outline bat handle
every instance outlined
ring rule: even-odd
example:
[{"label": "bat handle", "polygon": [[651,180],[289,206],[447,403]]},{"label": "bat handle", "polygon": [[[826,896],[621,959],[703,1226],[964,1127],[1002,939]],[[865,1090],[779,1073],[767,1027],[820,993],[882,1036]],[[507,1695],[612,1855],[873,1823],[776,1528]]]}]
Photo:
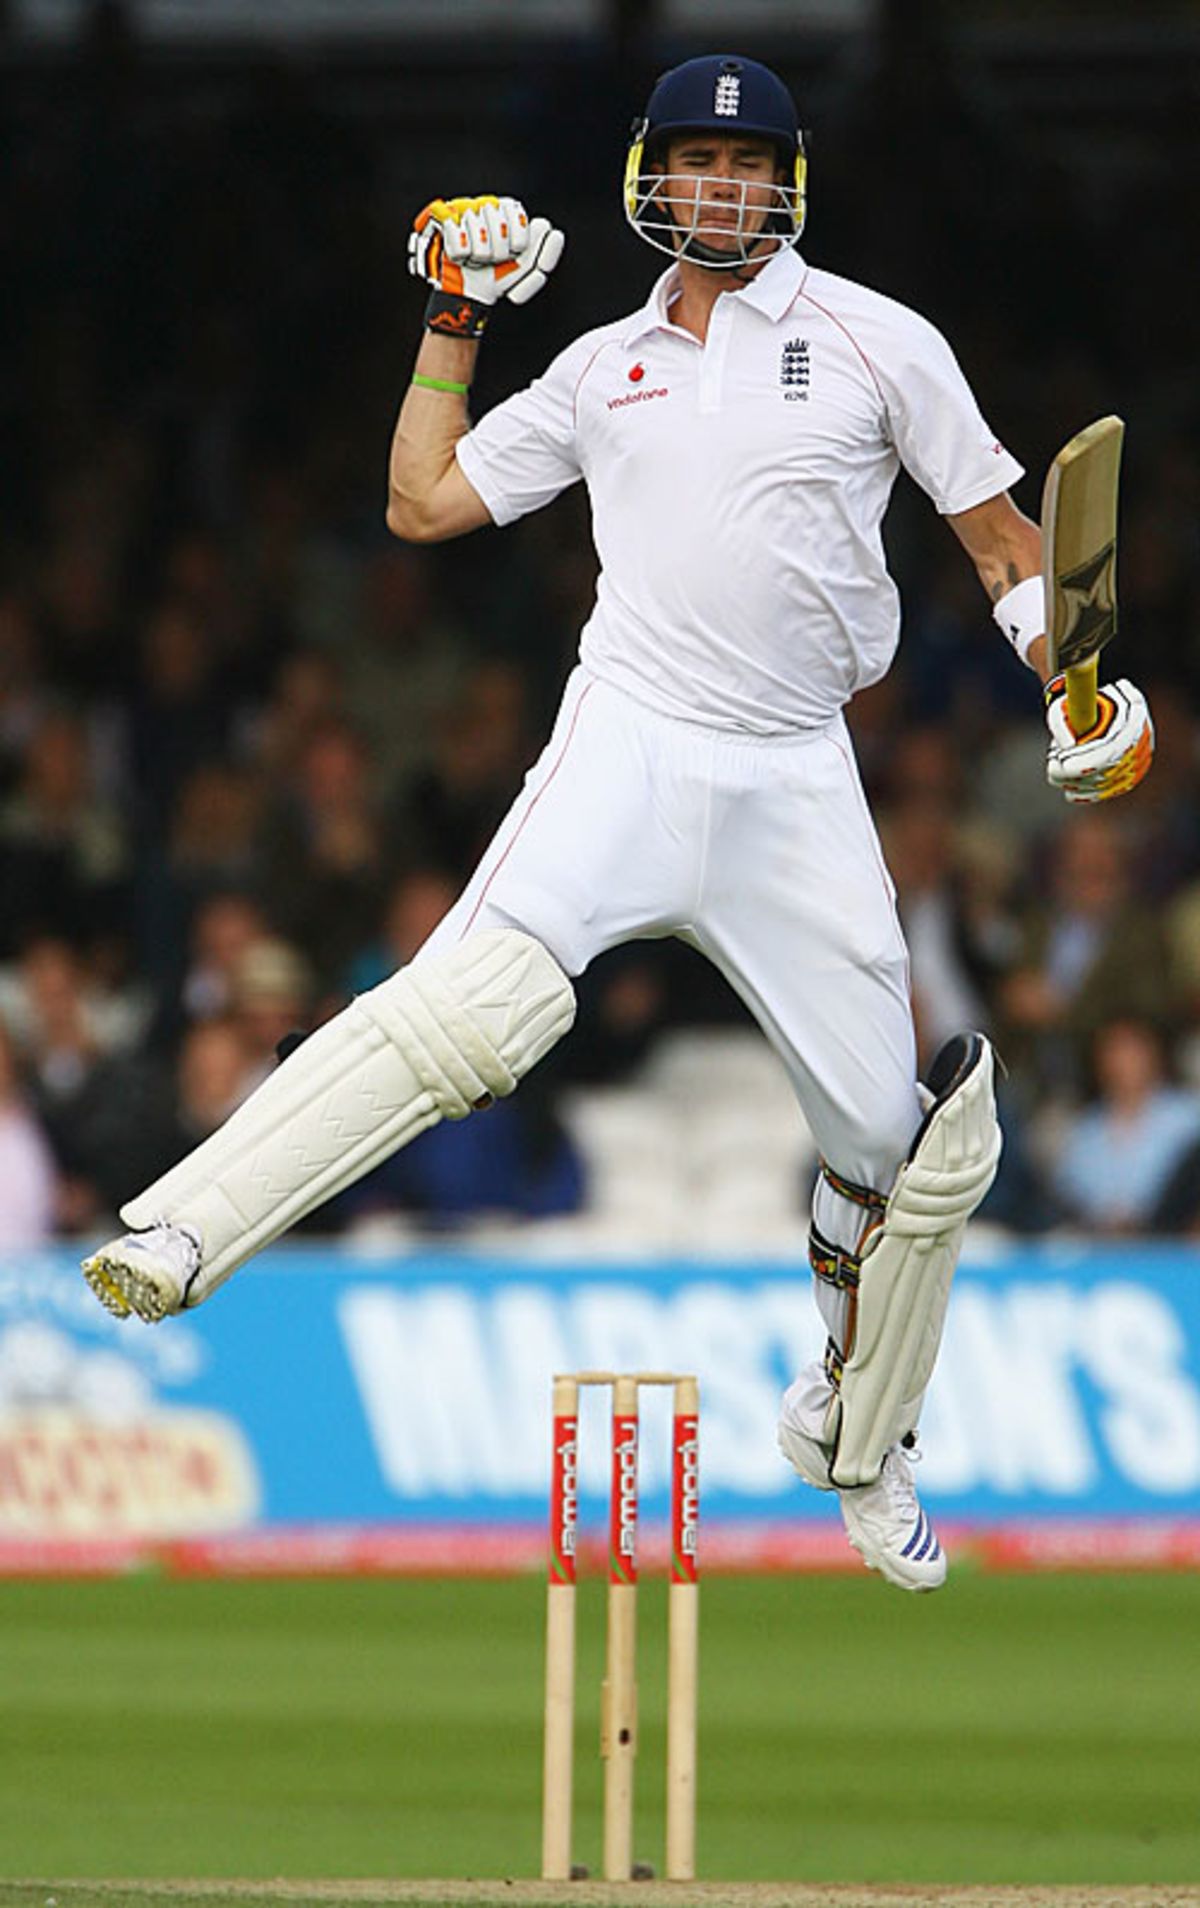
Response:
[{"label": "bat handle", "polygon": [[1066,695],[1068,719],[1072,730],[1077,738],[1086,735],[1096,724],[1098,713],[1098,653],[1085,661],[1066,670]]}]

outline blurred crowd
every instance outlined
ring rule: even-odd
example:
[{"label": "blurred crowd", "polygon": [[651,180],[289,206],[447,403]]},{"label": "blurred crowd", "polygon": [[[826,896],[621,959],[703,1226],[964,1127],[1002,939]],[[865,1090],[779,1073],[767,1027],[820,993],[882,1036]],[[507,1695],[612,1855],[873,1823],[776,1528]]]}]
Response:
[{"label": "blurred crowd", "polygon": [[[162,100],[119,44],[87,71],[76,64],[24,108],[7,88],[0,186],[6,309],[0,323],[0,1246],[97,1232],[131,1194],[217,1125],[275,1063],[277,1048],[409,958],[455,896],[537,752],[591,598],[595,565],[579,493],[515,528],[431,551],[397,544],[383,529],[387,443],[417,337],[421,299],[402,274],[406,224],[431,191],[476,188],[453,175],[454,146],[404,157],[290,75],[264,70],[248,104],[164,113]],[[1200,1232],[1200,438],[1170,231],[1180,213],[1046,170],[936,62],[914,79],[878,68],[831,99],[814,160],[810,255],[916,304],[949,331],[994,426],[1031,470],[1017,500],[1036,515],[1039,473],[1056,443],[1095,414],[1118,408],[1131,422],[1121,541],[1122,636],[1112,664],[1147,690],[1158,730],[1158,761],[1136,795],[1096,809],[1069,809],[1044,786],[1040,694],[996,631],[969,565],[926,501],[902,479],[888,532],[906,610],[900,657],[888,680],[856,701],[851,722],[907,929],[923,1058],[964,1025],[988,1029],[1004,1060],[1005,1166],[986,1210],[1015,1231]],[[614,953],[581,981],[578,1029],[510,1103],[421,1141],[317,1218],[321,1228],[359,1228],[383,1214],[425,1229],[588,1210],[587,1123],[563,1114],[586,1094],[635,1093],[663,1043],[681,1030],[747,1031],[742,1011],[695,955],[657,942]],[[568,265],[537,309],[496,323],[476,407],[502,396],[577,330],[636,303],[655,269],[619,220],[623,132],[643,77],[602,73],[580,123],[605,126],[606,149],[559,164],[570,86],[547,71],[538,140],[525,139],[513,184],[568,227]],[[1172,163],[1193,206],[1200,177],[1194,126]],[[1061,245],[1084,222],[1095,267]]]}]

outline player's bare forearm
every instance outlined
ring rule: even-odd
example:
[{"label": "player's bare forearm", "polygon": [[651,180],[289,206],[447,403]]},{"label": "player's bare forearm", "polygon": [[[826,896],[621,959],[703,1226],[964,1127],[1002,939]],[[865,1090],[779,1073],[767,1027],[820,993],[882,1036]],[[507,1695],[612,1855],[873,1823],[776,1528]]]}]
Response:
[{"label": "player's bare forearm", "polygon": [[544,217],[529,219],[519,201],[503,195],[485,194],[471,198],[433,199],[418,214],[408,241],[409,272],[426,287],[425,335],[395,429],[389,463],[388,527],[398,536],[423,543],[454,537],[490,522],[490,513],[457,462],[456,446],[470,428],[465,397],[474,369],[478,342],[498,302],[521,307],[544,286],[563,252],[564,236]]},{"label": "player's bare forearm", "polygon": [[[971,559],[991,602],[995,604],[1022,581],[1041,574],[1042,560],[1041,528],[1020,511],[1005,492],[971,509],[948,517],[948,521]],[[1037,637],[1028,651],[1028,662],[1044,682],[1048,674],[1045,639]]]},{"label": "player's bare forearm", "polygon": [[466,394],[454,386],[470,386],[479,347],[476,342],[425,332],[413,373],[427,383],[410,383],[399,413],[390,450],[387,523],[393,534],[411,541],[436,541],[462,534],[489,521],[488,512],[456,463],[455,446],[469,428]]}]

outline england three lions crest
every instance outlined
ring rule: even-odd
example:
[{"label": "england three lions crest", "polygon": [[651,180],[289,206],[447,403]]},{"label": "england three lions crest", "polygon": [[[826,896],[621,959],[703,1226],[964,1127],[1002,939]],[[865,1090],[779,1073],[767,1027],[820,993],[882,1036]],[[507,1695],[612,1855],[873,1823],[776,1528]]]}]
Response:
[{"label": "england three lions crest", "polygon": [[779,380],[783,395],[787,401],[800,401],[808,399],[810,382],[810,350],[808,339],[793,339],[784,344],[781,350]]}]

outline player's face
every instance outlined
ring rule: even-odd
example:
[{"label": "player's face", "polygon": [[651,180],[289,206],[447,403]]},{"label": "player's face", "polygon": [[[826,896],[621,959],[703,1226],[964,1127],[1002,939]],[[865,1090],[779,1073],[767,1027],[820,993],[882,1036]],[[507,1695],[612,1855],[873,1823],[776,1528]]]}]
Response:
[{"label": "player's face", "polygon": [[771,210],[781,203],[776,189],[782,178],[773,144],[765,138],[749,135],[723,135],[698,130],[671,138],[666,149],[662,195],[674,222],[688,238],[693,238],[711,252],[729,251],[732,262],[744,256],[746,246],[760,232]]}]

